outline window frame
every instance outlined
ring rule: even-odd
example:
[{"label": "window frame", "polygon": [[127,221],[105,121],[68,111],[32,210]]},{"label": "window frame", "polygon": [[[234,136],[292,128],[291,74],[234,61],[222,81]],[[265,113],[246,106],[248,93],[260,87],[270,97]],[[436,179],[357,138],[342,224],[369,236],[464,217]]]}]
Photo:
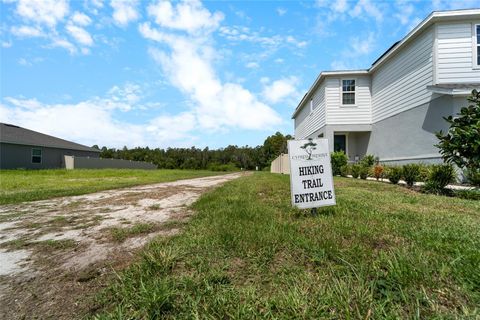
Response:
[{"label": "window frame", "polygon": [[[34,164],[42,164],[43,160],[43,152],[42,148],[32,148],[31,151],[31,163]],[[39,157],[40,161],[41,162],[35,162],[33,161],[34,157]],[[40,151],[40,155],[34,155],[34,151]]]},{"label": "window frame", "polygon": [[480,60],[479,62],[480,54],[480,40],[478,40],[480,36],[480,24],[478,23],[473,23],[472,38],[472,44],[473,68],[476,69],[480,69]]},{"label": "window frame", "polygon": [[[356,107],[357,105],[357,99],[356,95],[357,91],[357,78],[341,78],[340,81],[340,97],[341,101],[340,105],[343,107]],[[349,81],[347,80],[354,81],[354,91],[343,91],[343,81]],[[343,94],[345,93],[353,93],[354,95],[354,103],[352,104],[346,104],[344,103]]]}]

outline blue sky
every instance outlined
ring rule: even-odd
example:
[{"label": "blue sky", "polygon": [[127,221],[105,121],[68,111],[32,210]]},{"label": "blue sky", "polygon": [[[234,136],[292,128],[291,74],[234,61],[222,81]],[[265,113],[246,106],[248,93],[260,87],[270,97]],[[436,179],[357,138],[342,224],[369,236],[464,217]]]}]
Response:
[{"label": "blue sky", "polygon": [[366,68],[393,43],[401,38],[432,11],[480,7],[480,1],[379,1],[367,0],[345,1],[192,1],[173,2],[161,1],[82,0],[72,1],[60,0],[20,1],[0,0],[1,17],[0,28],[1,57],[0,120],[88,145],[119,147],[127,146],[172,147],[224,147],[230,144],[255,146],[277,131],[293,134],[291,114],[320,71]]}]

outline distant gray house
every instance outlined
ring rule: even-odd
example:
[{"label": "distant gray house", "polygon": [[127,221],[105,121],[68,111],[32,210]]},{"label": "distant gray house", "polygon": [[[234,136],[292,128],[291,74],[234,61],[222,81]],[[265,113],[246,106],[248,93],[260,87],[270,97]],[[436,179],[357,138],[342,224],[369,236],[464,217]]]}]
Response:
[{"label": "distant gray house", "polygon": [[66,155],[78,157],[86,157],[99,158],[100,151],[93,148],[51,136],[9,124],[0,123],[0,169],[14,169],[18,168],[37,169],[65,168],[64,157]]},{"label": "distant gray house", "polygon": [[433,12],[400,41],[396,43],[373,63],[369,69],[362,70],[328,71],[321,72],[311,87],[300,102],[293,114],[296,139],[324,137],[328,139],[331,151],[344,150],[351,161],[361,158],[368,153],[378,156],[382,162],[402,163],[407,162],[437,162],[442,160],[435,145],[438,141],[434,133],[441,130],[445,131],[449,128],[442,117],[458,113],[461,107],[469,105],[466,99],[473,89],[480,89],[480,9],[450,11]]}]

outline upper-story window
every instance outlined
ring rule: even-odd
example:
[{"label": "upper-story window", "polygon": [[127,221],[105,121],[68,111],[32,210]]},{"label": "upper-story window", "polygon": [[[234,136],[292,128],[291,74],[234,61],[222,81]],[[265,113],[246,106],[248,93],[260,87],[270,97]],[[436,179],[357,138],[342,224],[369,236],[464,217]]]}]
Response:
[{"label": "upper-story window", "polygon": [[342,80],[342,104],[345,105],[354,105],[355,103],[355,80],[353,79],[348,79],[346,80]]},{"label": "upper-story window", "polygon": [[476,62],[477,66],[480,66],[480,24],[479,24],[475,26],[476,34],[475,41],[476,39],[475,47],[476,45]]}]

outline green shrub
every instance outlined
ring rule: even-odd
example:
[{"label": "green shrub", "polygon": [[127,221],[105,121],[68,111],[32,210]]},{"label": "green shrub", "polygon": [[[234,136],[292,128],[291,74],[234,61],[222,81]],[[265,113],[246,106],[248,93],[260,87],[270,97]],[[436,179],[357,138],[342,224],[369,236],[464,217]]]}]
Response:
[{"label": "green shrub", "polygon": [[467,169],[465,172],[467,179],[470,184],[475,186],[480,187],[480,169]]},{"label": "green shrub", "polygon": [[333,175],[336,176],[341,174],[341,168],[346,165],[347,165],[348,161],[348,157],[346,155],[343,151],[339,151],[337,152],[333,152],[331,155],[331,160]]},{"label": "green shrub", "polygon": [[362,179],[366,180],[368,176],[370,167],[369,166],[361,165],[360,168],[359,174],[361,179]]},{"label": "green shrub", "polygon": [[423,188],[422,189],[424,192],[436,194],[445,194],[448,192],[444,189],[448,184],[455,181],[456,174],[454,169],[452,165],[448,164],[442,164],[440,165],[434,165],[431,167],[430,174]]},{"label": "green shrub", "polygon": [[240,170],[234,165],[236,164],[231,163],[225,164],[213,163],[208,166],[208,170],[213,171],[224,171],[222,172],[231,171],[236,171]]},{"label": "green shrub", "polygon": [[370,167],[374,165],[375,163],[375,156],[371,155],[366,155],[361,159],[360,164],[366,166],[366,167]]},{"label": "green shrub", "polygon": [[455,190],[453,195],[459,198],[470,200],[480,200],[480,190]]},{"label": "green shrub", "polygon": [[412,187],[417,180],[418,182],[419,172],[420,172],[418,164],[407,164],[403,166],[402,174],[405,181],[409,187]]},{"label": "green shrub", "polygon": [[394,184],[398,184],[402,176],[402,169],[401,167],[397,167],[393,166],[395,167],[389,167],[387,173],[388,178],[391,183]]},{"label": "green shrub", "polygon": [[419,172],[418,181],[425,182],[428,180],[432,166],[427,164],[421,163],[422,164],[418,164],[419,168]]},{"label": "green shrub", "polygon": [[361,169],[361,166],[357,164],[353,164],[355,165],[352,165],[351,169],[351,173],[352,177],[356,179],[357,178],[359,177]]},{"label": "green shrub", "polygon": [[343,177],[347,177],[350,173],[350,167],[348,164],[343,166],[340,169],[340,175]]}]

